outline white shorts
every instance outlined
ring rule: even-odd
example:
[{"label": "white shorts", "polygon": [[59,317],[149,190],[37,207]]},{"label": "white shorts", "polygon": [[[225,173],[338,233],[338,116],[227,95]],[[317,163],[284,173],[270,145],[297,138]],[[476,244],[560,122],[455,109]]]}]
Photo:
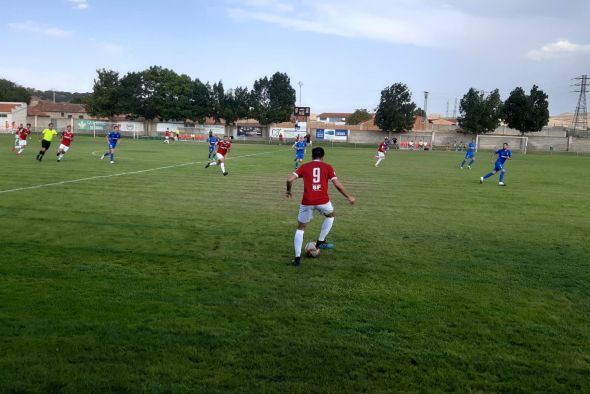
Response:
[{"label": "white shorts", "polygon": [[19,140],[18,143],[19,146],[22,147],[26,147],[27,145],[27,140]]},{"label": "white shorts", "polygon": [[377,157],[381,159],[384,159],[385,158],[385,154],[383,152],[379,151],[377,153]]},{"label": "white shorts", "polygon": [[68,151],[70,147],[63,144],[60,144],[59,149],[59,150],[64,152],[64,153]]},{"label": "white shorts", "polygon": [[219,160],[225,159],[224,158],[224,156],[222,154],[218,153],[216,153],[216,159]]},{"label": "white shorts", "polygon": [[298,217],[298,221],[301,223],[309,223],[313,217],[314,210],[317,210],[321,214],[325,216],[334,212],[333,205],[329,202],[321,205],[300,205]]}]

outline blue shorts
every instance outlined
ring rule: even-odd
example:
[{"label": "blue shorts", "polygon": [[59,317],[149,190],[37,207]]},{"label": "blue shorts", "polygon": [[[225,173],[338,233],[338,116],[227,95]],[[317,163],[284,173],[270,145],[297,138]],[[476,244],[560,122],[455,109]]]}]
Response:
[{"label": "blue shorts", "polygon": [[472,152],[467,152],[465,156],[465,159],[470,159],[474,158],[474,153]]},{"label": "blue shorts", "polygon": [[215,147],[210,145],[209,147],[209,151],[210,153],[214,151]]},{"label": "blue shorts", "polygon": [[300,153],[296,153],[296,160],[303,160],[304,156],[304,152]]},{"label": "blue shorts", "polygon": [[499,162],[496,162],[495,165],[494,171],[499,171],[503,170],[503,164]]},{"label": "blue shorts", "polygon": [[116,148],[117,142],[109,142],[109,149],[114,149]]}]

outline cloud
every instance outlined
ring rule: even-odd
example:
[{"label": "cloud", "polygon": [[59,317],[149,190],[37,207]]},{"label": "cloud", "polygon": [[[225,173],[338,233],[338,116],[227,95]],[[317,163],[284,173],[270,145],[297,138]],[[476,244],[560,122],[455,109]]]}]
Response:
[{"label": "cloud", "polygon": [[231,18],[238,20],[254,20],[274,24],[290,30],[381,41],[397,44],[405,44],[436,48],[451,48],[462,42],[471,43],[482,37],[489,39],[498,36],[498,23],[490,18],[468,14],[460,9],[433,1],[389,0],[375,0],[360,2],[353,0],[298,1],[276,0],[227,0],[227,12]]},{"label": "cloud", "polygon": [[530,50],[527,54],[528,58],[532,60],[539,61],[558,58],[584,53],[590,53],[590,44],[579,44],[573,43],[567,40],[559,40],[555,42],[547,44],[538,49]]},{"label": "cloud", "polygon": [[71,36],[73,32],[54,27],[49,27],[48,25],[36,23],[30,20],[25,22],[13,23],[9,23],[8,26],[15,30],[24,31],[34,33],[42,34],[50,37],[57,38],[65,38]]},{"label": "cloud", "polygon": [[67,0],[72,4],[75,9],[83,10],[88,8],[89,6],[87,0]]}]

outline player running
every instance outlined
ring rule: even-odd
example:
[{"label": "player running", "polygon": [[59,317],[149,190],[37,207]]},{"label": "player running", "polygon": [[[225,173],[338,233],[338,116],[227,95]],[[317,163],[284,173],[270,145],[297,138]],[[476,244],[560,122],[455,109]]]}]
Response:
[{"label": "player running", "polygon": [[41,148],[39,152],[36,157],[36,160],[41,161],[42,161],[43,157],[45,153],[49,148],[51,144],[52,139],[58,134],[56,130],[54,129],[53,128],[53,123],[49,123],[47,128],[42,131]]},{"label": "player running", "polygon": [[106,138],[110,150],[104,152],[101,157],[101,160],[105,158],[108,155],[110,155],[110,163],[113,164],[115,163],[114,159],[114,155],[116,147],[121,137],[118,125],[114,125],[112,130],[110,130]]},{"label": "player running", "polygon": [[312,150],[312,161],[304,164],[295,171],[286,181],[286,195],[289,200],[292,196],[291,191],[294,181],[298,178],[302,178],[304,183],[304,189],[302,201],[299,209],[298,220],[298,227],[295,233],[294,240],[295,259],[291,262],[295,266],[299,266],[300,262],[301,250],[303,245],[304,233],[306,226],[312,219],[314,210],[325,216],[321,229],[319,237],[316,243],[316,248],[325,249],[333,248],[332,244],[326,243],[326,239],[332,227],[334,220],[334,209],[330,201],[328,190],[328,180],[331,180],[338,191],[348,200],[350,204],[354,204],[356,200],[353,196],[349,195],[342,184],[337,178],[332,166],[324,162],[324,149],[321,147],[317,147]]},{"label": "player running", "polygon": [[470,161],[468,165],[468,169],[471,169],[471,167],[475,160],[475,154],[477,146],[474,140],[472,139],[470,143],[467,146],[466,154],[465,157],[460,166],[461,169],[463,169],[466,162],[470,159]]},{"label": "player running", "polygon": [[20,156],[26,147],[27,145],[27,141],[28,137],[31,133],[30,128],[31,124],[27,124],[27,127],[23,127],[19,128],[18,137],[19,138],[17,147],[15,148],[17,157],[18,156]]},{"label": "player running", "polygon": [[224,136],[222,141],[217,141],[216,146],[217,146],[216,161],[208,162],[205,167],[206,168],[213,166],[219,165],[224,176],[228,176],[228,172],[225,169],[224,161],[227,156],[232,144],[230,141],[228,136]]},{"label": "player running", "polygon": [[12,151],[14,152],[18,148],[20,139],[20,135],[21,131],[23,128],[23,124],[21,123],[16,131],[14,131],[14,139],[15,137],[14,143],[11,150]]},{"label": "player running", "polygon": [[379,144],[377,153],[375,157],[377,160],[374,167],[378,167],[380,163],[385,157],[385,155],[388,149],[389,141],[388,137],[385,137],[383,142]]},{"label": "player running", "polygon": [[74,133],[72,132],[71,127],[72,126],[68,125],[65,131],[62,132],[62,136],[61,141],[57,155],[57,162],[61,162],[61,161],[64,156],[68,151],[70,147],[74,137]]},{"label": "player running", "polygon": [[209,151],[208,160],[212,160],[214,158],[215,154],[215,149],[216,145],[219,140],[219,138],[213,134],[212,130],[209,130],[209,135],[206,141],[209,145]]},{"label": "player running", "polygon": [[504,143],[503,148],[496,151],[492,156],[497,155],[498,157],[495,163],[495,167],[493,171],[480,178],[480,184],[484,182],[484,180],[494,175],[500,170],[499,186],[505,186],[505,183],[503,182],[505,171],[504,165],[507,160],[511,160],[512,154],[508,147],[508,143]]},{"label": "player running", "polygon": [[302,162],[306,149],[307,144],[302,136],[297,136],[295,143],[292,145],[292,149],[296,149],[296,156],[294,161],[295,163],[294,168],[297,169]]}]

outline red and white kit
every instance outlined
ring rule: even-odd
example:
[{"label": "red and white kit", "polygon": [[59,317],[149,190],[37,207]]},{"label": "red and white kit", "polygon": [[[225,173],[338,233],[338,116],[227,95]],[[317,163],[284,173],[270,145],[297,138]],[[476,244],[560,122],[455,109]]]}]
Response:
[{"label": "red and white kit", "polygon": [[222,140],[217,142],[217,151],[216,155],[217,159],[222,159],[226,157],[227,157],[228,151],[231,149],[232,143],[228,141],[224,141]]},{"label": "red and white kit", "polygon": [[64,131],[63,133],[62,131],[62,136],[60,145],[59,150],[65,152],[69,150],[71,143],[74,137],[74,133],[72,132]]},{"label": "red and white kit", "polygon": [[334,169],[331,165],[325,163],[319,160],[315,160],[304,164],[294,172],[296,176],[303,179],[304,187],[303,196],[298,217],[299,222],[303,223],[307,223],[312,219],[314,210],[318,210],[323,215],[329,214],[333,212],[333,207],[330,201],[328,190],[328,181],[337,179]]}]

